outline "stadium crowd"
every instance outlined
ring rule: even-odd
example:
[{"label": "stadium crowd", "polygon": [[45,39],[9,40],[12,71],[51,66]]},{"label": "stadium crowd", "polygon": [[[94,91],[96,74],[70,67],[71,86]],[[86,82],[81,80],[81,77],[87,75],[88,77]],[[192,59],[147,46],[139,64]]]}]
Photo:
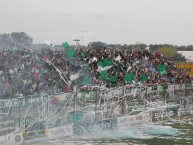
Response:
[{"label": "stadium crowd", "polygon": [[[114,49],[85,49],[79,49],[69,48],[72,52],[73,57],[66,57],[67,49],[63,48],[54,49],[48,48],[39,50],[38,52],[30,49],[23,49],[13,48],[15,49],[3,50],[0,51],[0,98],[4,98],[17,95],[16,94],[30,95],[38,93],[68,92],[72,92],[74,85],[81,87],[88,83],[96,85],[106,85],[106,87],[114,87],[124,85],[128,83],[133,84],[139,84],[150,85],[174,83],[190,83],[191,81],[188,75],[179,69],[170,61],[159,53],[146,50],[138,51]],[[77,77],[72,78],[73,75]],[[83,79],[85,83],[82,83]]]},{"label": "stadium crowd", "polygon": [[[86,53],[88,55],[80,55],[83,51],[76,52],[81,56],[80,60],[86,63],[88,63],[91,69],[91,74],[92,72],[94,77],[95,76],[97,80],[100,80],[100,69],[99,71],[100,66],[99,62],[104,62],[108,60],[110,61],[109,65],[103,66],[104,67],[103,72],[106,68],[107,72],[107,76],[115,76],[115,80],[117,81],[112,81],[110,80],[109,82],[115,84],[115,86],[118,84],[123,85],[127,83],[143,83],[147,85],[165,84],[172,83],[191,83],[191,80],[189,76],[184,72],[176,67],[173,62],[169,61],[166,57],[163,57],[161,53],[155,52],[151,52],[147,50],[138,51],[128,50],[120,50],[118,49],[114,50],[110,49],[100,50],[89,49]],[[131,77],[130,79],[126,79],[125,75],[127,74],[125,73],[129,73]],[[106,82],[108,82],[108,79],[107,80]]]}]

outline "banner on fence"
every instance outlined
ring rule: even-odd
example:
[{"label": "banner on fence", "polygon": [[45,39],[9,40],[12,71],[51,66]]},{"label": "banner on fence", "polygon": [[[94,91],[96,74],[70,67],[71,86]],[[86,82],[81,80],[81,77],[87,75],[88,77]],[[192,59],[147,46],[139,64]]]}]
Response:
[{"label": "banner on fence", "polygon": [[192,84],[188,83],[190,84],[186,84],[185,88],[188,89],[192,89],[192,87],[193,89]]},{"label": "banner on fence", "polygon": [[54,128],[46,129],[45,132],[46,137],[50,139],[54,139],[62,137],[69,136],[73,135],[73,132],[72,125],[66,125],[68,126],[63,126]]},{"label": "banner on fence", "polygon": [[84,134],[89,131],[89,132],[92,131],[100,130],[104,129],[108,129],[112,128],[113,122],[111,119],[109,120],[102,120],[94,122],[87,123],[75,124],[73,128],[73,134],[77,135],[81,135]]},{"label": "banner on fence", "polygon": [[33,103],[43,103],[48,101],[51,97],[52,96],[45,95],[43,96],[39,95],[36,95],[32,96],[28,96],[20,98],[6,99],[0,99],[0,109],[4,108],[8,108],[13,107],[11,108],[19,107],[23,107]]},{"label": "banner on fence", "polygon": [[162,108],[156,108],[153,110],[152,110],[151,114],[152,112],[152,121],[164,120],[165,119],[173,117],[178,115],[178,111],[179,105],[177,104],[173,104],[175,105],[166,106],[162,106]]},{"label": "banner on fence", "polygon": [[19,126],[19,124],[22,126],[26,125],[30,125],[38,121],[38,118],[34,117],[28,117],[26,118],[22,118],[13,120],[9,120],[2,122],[0,122],[0,131],[11,130],[11,129],[15,129],[16,126]]},{"label": "banner on fence", "polygon": [[21,145],[23,142],[23,137],[22,133],[18,133],[16,134],[12,134],[1,136],[0,137],[0,145]]},{"label": "banner on fence", "polygon": [[185,90],[186,89],[186,85],[184,84],[176,84],[175,86],[175,90]]},{"label": "banner on fence", "polygon": [[136,115],[132,115],[120,117],[117,118],[117,125],[118,127],[122,127],[134,124],[149,122],[150,120],[150,113],[148,112],[144,113],[140,113]]}]

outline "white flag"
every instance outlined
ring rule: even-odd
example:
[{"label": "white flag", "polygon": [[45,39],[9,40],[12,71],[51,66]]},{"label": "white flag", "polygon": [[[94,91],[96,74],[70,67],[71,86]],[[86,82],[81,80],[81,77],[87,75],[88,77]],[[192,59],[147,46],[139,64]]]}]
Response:
[{"label": "white flag", "polygon": [[127,69],[127,72],[133,67],[129,66]]},{"label": "white flag", "polygon": [[96,57],[93,57],[92,62],[94,62],[98,60]]},{"label": "white flag", "polygon": [[77,73],[73,75],[70,75],[70,79],[71,81],[75,80],[79,77],[79,73]]},{"label": "white flag", "polygon": [[120,53],[115,59],[115,61],[120,61],[122,59],[120,55]]},{"label": "white flag", "polygon": [[112,66],[113,65],[105,67],[98,66],[97,72],[98,71],[99,72],[107,70],[111,68]]}]

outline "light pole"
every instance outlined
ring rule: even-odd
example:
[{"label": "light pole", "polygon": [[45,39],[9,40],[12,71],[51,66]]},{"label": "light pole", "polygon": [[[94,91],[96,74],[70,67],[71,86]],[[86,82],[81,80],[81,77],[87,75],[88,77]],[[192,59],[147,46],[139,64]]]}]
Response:
[{"label": "light pole", "polygon": [[87,33],[89,31],[80,31],[81,35],[82,33],[81,37],[82,41],[81,39],[82,42],[82,46],[84,43],[84,38],[83,33]]},{"label": "light pole", "polygon": [[[90,39],[93,39],[89,41],[93,41],[94,43],[95,39],[93,32],[87,31],[81,31],[79,32],[84,33],[88,36],[89,34],[89,37],[93,37]],[[82,45],[84,45],[84,39],[85,37],[82,33],[81,37],[82,41],[81,39],[82,42]]]}]

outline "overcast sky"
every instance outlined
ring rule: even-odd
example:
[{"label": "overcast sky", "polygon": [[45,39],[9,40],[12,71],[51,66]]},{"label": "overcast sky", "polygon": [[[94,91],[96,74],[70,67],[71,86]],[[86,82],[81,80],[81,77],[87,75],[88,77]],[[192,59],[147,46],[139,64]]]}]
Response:
[{"label": "overcast sky", "polygon": [[91,41],[102,41],[107,43],[122,44],[133,44],[137,42],[149,44],[161,44],[166,43],[170,44],[185,45],[193,44],[193,0],[0,0],[0,33],[25,32],[34,38],[34,43],[41,43],[46,40],[58,44],[64,41],[73,42],[73,39],[77,38],[83,40],[82,44],[86,44]]}]

